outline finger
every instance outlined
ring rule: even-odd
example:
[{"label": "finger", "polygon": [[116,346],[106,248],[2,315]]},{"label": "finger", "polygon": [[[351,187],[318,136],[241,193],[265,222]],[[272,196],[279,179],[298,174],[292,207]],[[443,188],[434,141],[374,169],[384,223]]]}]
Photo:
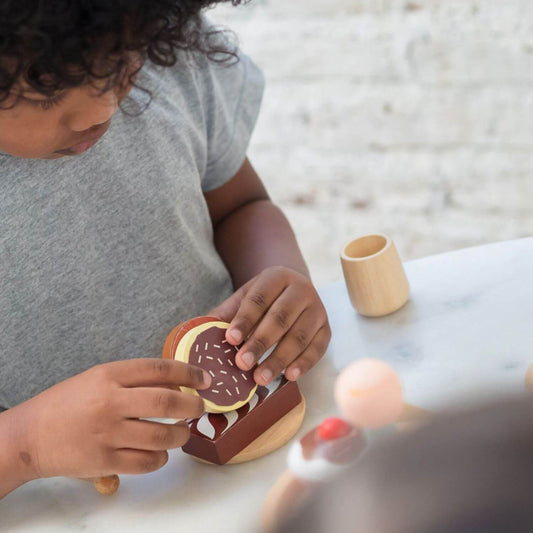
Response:
[{"label": "finger", "polygon": [[119,449],[114,454],[113,460],[116,466],[113,471],[119,474],[139,474],[152,472],[158,470],[168,462],[168,451],[152,451],[132,449]]},{"label": "finger", "polygon": [[204,389],[210,386],[211,378],[207,372],[194,366],[170,359],[144,358],[112,362],[94,367],[91,371],[103,373],[104,378],[113,379],[125,387],[139,386],[182,385],[195,389]]},{"label": "finger", "polygon": [[231,322],[239,309],[240,303],[252,281],[250,281],[241,287],[227,299],[218,306],[207,313],[208,316],[214,316],[225,322]]},{"label": "finger", "polygon": [[255,330],[244,344],[239,350],[236,357],[236,363],[243,370],[247,370],[253,367],[266,351],[283,337],[293,326],[308,304],[304,297],[303,299],[300,290],[294,286],[290,286],[284,291],[268,310],[259,323]]},{"label": "finger", "polygon": [[183,422],[176,424],[167,424],[141,420],[127,420],[122,423],[118,431],[115,446],[118,448],[127,448],[152,451],[159,451],[173,449],[183,446],[189,440],[190,434],[190,430],[187,424]]},{"label": "finger", "polygon": [[273,303],[288,286],[288,278],[279,275],[278,271],[272,270],[258,277],[255,281],[247,290],[240,303],[239,308],[229,326],[226,338],[232,344],[240,344],[252,331]]},{"label": "finger", "polygon": [[324,323],[324,317],[313,308],[308,308],[301,314],[283,338],[270,356],[258,367],[254,373],[254,377],[258,384],[265,385],[280,374],[287,366],[298,358],[306,349]]},{"label": "finger", "polygon": [[291,381],[295,381],[298,379],[313,367],[322,357],[325,353],[329,344],[331,337],[331,330],[327,324],[320,329],[304,352],[292,363],[286,368],[285,376]]},{"label": "finger", "polygon": [[200,417],[205,412],[204,402],[201,397],[188,393],[162,388],[151,388],[137,387],[139,388],[122,389],[118,394],[118,408],[121,415],[127,418],[173,418],[180,419]]}]

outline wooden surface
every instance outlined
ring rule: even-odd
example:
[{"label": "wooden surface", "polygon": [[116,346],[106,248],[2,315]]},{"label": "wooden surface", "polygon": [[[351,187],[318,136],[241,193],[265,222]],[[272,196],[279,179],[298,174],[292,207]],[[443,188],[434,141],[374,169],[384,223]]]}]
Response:
[{"label": "wooden surface", "polygon": [[409,285],[399,256],[395,246],[391,239],[385,235],[377,234],[361,237],[350,242],[344,247],[341,253],[341,263],[348,291],[352,304],[361,315],[372,317],[385,316],[401,308],[407,301],[409,297]]},{"label": "wooden surface", "polygon": [[401,423],[408,422],[421,421],[429,419],[431,415],[431,411],[411,404],[405,403],[403,410],[397,422]]},{"label": "wooden surface", "polygon": [[120,480],[118,475],[111,475],[95,478],[91,478],[86,480],[93,483],[96,489],[100,494],[105,495],[111,495],[115,493],[118,489],[120,485]]},{"label": "wooden surface", "polygon": [[262,512],[261,522],[263,531],[268,532],[274,531],[277,525],[282,521],[290,517],[308,497],[314,486],[310,483],[297,478],[287,469],[276,482],[268,494],[265,500]]},{"label": "wooden surface", "polygon": [[[528,368],[526,372],[525,381],[526,390],[529,392],[533,392],[533,364],[531,364]],[[533,356],[532,354],[532,358],[533,360]]]}]

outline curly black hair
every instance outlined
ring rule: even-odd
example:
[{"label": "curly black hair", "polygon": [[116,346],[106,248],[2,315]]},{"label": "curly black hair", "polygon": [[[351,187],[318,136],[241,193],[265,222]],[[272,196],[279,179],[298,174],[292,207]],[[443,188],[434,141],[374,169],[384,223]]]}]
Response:
[{"label": "curly black hair", "polygon": [[134,77],[140,66],[133,73],[130,69],[132,55],[142,58],[141,64],[147,59],[160,66],[171,66],[176,63],[179,50],[198,52],[214,61],[224,62],[237,56],[227,39],[212,39],[221,32],[205,25],[202,20],[201,11],[220,3],[242,4],[245,0],[0,0],[0,106],[13,101],[13,91],[22,81],[34,91],[49,97],[56,92],[105,79],[105,91],[117,86],[127,73]]}]

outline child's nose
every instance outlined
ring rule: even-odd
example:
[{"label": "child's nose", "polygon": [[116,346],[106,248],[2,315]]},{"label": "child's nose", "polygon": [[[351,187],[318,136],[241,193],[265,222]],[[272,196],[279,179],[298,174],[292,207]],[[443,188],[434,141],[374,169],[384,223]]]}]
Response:
[{"label": "child's nose", "polygon": [[93,126],[107,122],[114,114],[118,110],[119,104],[117,96],[113,90],[111,90],[99,96],[87,95],[78,104],[75,109],[68,118],[68,126],[72,131],[81,132],[88,130]]}]

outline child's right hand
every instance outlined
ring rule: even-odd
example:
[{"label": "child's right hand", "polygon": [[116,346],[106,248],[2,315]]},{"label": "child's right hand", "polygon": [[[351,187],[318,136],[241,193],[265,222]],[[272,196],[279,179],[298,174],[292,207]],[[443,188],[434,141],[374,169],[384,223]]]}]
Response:
[{"label": "child's right hand", "polygon": [[208,388],[211,380],[210,375],[198,368],[172,360],[154,359],[136,359],[99,365],[56,385],[17,407],[24,426],[25,439],[28,449],[21,451],[35,470],[35,477],[67,476],[72,477],[95,477],[117,473],[132,474],[151,472],[162,467],[168,460],[167,450],[182,446],[189,439],[189,429],[185,423],[165,424],[138,419],[151,417],[187,419],[200,416],[204,411],[203,399],[174,390],[177,384],[197,389]]}]

